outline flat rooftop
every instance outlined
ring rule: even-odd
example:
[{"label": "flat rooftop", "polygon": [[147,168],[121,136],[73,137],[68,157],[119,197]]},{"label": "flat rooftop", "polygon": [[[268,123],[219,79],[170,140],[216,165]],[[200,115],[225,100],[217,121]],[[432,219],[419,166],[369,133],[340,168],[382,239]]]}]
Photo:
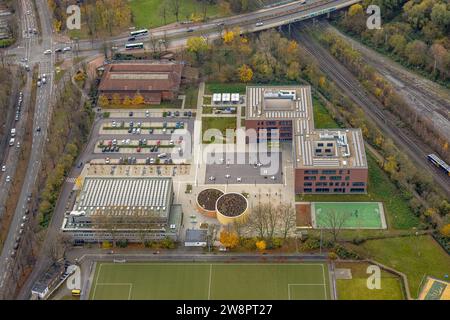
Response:
[{"label": "flat rooftop", "polygon": [[289,121],[292,126],[292,138],[295,157],[295,168],[367,168],[367,162],[361,129],[316,129],[314,123],[313,105],[310,86],[248,86],[246,90],[247,105],[246,110],[246,120],[262,121],[266,127],[271,126],[265,122],[276,120],[282,120]]},{"label": "flat rooftop", "polygon": [[180,86],[183,64],[178,62],[168,62],[149,60],[138,60],[134,61],[119,61],[106,65],[99,87],[100,92],[140,91],[144,92],[151,91],[178,91]]}]

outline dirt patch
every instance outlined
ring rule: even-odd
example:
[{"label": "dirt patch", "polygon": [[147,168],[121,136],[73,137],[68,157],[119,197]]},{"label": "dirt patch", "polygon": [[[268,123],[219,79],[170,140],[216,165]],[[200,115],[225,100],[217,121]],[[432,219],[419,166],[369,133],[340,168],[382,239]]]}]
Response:
[{"label": "dirt patch", "polygon": [[311,207],[310,203],[305,203],[303,204],[297,204],[296,207],[296,226],[299,227],[308,227],[308,228],[312,227],[311,214]]}]

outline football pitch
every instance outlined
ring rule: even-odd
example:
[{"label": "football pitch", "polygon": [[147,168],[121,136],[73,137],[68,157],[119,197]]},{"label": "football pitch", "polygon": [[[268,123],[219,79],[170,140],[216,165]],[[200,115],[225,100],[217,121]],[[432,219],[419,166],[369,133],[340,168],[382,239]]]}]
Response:
[{"label": "football pitch", "polygon": [[314,228],[330,228],[330,224],[338,225],[342,224],[342,228],[351,229],[386,229],[387,227],[382,203],[376,202],[313,202],[311,205],[312,220]]},{"label": "football pitch", "polygon": [[331,299],[328,269],[326,263],[97,263],[93,281],[90,291],[90,300],[228,300],[234,299],[241,300],[326,300]]}]

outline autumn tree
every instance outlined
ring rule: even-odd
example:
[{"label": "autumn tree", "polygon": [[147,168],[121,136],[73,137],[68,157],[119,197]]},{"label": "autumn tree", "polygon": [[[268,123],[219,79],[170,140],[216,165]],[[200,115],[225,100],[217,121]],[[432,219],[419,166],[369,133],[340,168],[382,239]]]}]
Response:
[{"label": "autumn tree", "polygon": [[223,35],[223,40],[225,44],[229,44],[233,42],[235,37],[235,35],[233,31],[231,30],[226,30]]},{"label": "autumn tree", "polygon": [[264,240],[260,240],[255,243],[257,250],[262,251],[264,251],[265,250],[267,246],[265,241]]},{"label": "autumn tree", "polygon": [[220,233],[220,242],[227,248],[231,249],[236,247],[239,243],[239,238],[236,232],[224,230]]},{"label": "autumn tree", "polygon": [[443,226],[440,230],[440,232],[444,237],[449,238],[450,238],[450,224],[447,224]]},{"label": "autumn tree", "polygon": [[139,105],[141,105],[145,103],[145,99],[144,98],[141,94],[137,93],[134,97],[132,101],[132,104],[136,106]]},{"label": "autumn tree", "polygon": [[121,103],[121,99],[119,94],[118,93],[114,93],[112,97],[112,104],[116,106],[120,105]]},{"label": "autumn tree", "polygon": [[196,62],[201,62],[205,53],[207,52],[208,48],[208,44],[205,38],[203,37],[192,37],[187,40],[187,48],[188,52],[193,53],[195,56]]},{"label": "autumn tree", "polygon": [[132,105],[133,103],[133,101],[128,95],[124,97],[123,101],[123,105],[128,106]]},{"label": "autumn tree", "polygon": [[108,106],[109,104],[109,99],[104,95],[100,95],[98,99],[98,104],[99,102],[100,107],[104,108]]}]

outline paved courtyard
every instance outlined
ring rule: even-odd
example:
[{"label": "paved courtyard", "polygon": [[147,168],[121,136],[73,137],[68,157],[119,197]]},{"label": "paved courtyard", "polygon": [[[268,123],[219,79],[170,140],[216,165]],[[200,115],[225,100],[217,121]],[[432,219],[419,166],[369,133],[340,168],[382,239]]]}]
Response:
[{"label": "paved courtyard", "polygon": [[[205,184],[279,184],[283,183],[282,156],[281,152],[274,154],[268,154],[266,159],[250,159],[250,155],[247,151],[246,153],[236,153],[223,155],[213,154],[208,154],[206,167]],[[273,161],[266,161],[271,159]]]}]

